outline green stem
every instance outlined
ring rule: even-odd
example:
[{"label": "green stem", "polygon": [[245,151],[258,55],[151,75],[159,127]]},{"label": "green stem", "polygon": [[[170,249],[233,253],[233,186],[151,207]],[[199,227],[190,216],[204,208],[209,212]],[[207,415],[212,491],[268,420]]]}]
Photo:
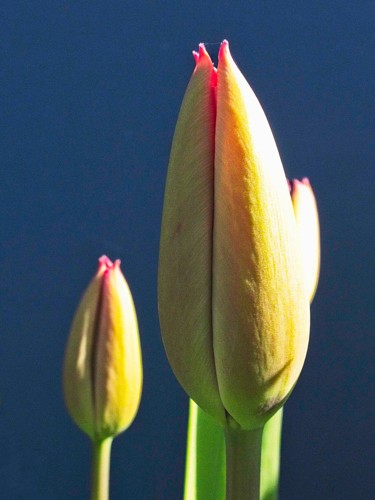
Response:
[{"label": "green stem", "polygon": [[184,495],[184,500],[225,500],[225,450],[224,431],[222,427],[218,424],[207,414],[202,410],[190,399],[189,408],[189,414],[185,476]]},{"label": "green stem", "polygon": [[197,488],[196,484],[197,478],[198,468],[197,459],[198,461],[197,449],[197,439],[198,425],[197,421],[198,417],[198,406],[190,398],[189,403],[188,432],[187,433],[187,445],[186,458],[185,471],[184,494],[184,500],[195,500],[197,493]]},{"label": "green stem", "polygon": [[262,428],[248,431],[235,430],[227,426],[225,430],[226,454],[226,468],[227,472],[226,483],[226,500],[259,500],[260,496],[260,468],[261,460]]},{"label": "green stem", "polygon": [[280,469],[280,453],[282,428],[283,408],[281,408],[276,413],[265,425],[263,434],[262,445],[261,472],[261,500],[277,500],[278,496],[278,492]]},{"label": "green stem", "polygon": [[92,481],[91,500],[109,500],[109,487],[110,465],[111,446],[113,438],[110,437],[100,441],[94,441],[92,451]]},{"label": "green stem", "polygon": [[[223,428],[218,424],[194,403],[191,399],[189,405],[189,415],[185,477],[184,500],[225,500],[226,491],[225,470],[225,444]],[[260,500],[277,500],[278,496],[280,468],[280,452],[283,412],[283,407],[264,425],[262,440],[260,495]]]}]

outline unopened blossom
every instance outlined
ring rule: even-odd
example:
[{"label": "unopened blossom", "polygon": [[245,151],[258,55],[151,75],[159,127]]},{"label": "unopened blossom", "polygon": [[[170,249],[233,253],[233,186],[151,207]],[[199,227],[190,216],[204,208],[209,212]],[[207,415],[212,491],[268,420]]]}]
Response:
[{"label": "unopened blossom", "polygon": [[100,440],[117,435],[129,426],[137,413],[142,389],[142,361],[136,313],[130,290],[120,269],[120,260],[113,262],[104,256],[99,259],[98,271],[86,290],[75,314],[65,354],[63,374],[64,397],[69,412],[76,424],[94,440]]},{"label": "unopened blossom", "polygon": [[269,125],[258,100],[231,57],[228,44],[225,40],[219,51],[218,69],[214,67],[203,45],[195,55],[196,65],[182,104],[173,141],[165,192],[159,259],[159,310],[162,335],[167,355],[175,375],[189,396],[203,409],[218,421],[236,428],[249,430],[261,427],[287,399],[299,376],[306,355],[309,333],[309,300],[304,275],[293,208],[279,154]]}]

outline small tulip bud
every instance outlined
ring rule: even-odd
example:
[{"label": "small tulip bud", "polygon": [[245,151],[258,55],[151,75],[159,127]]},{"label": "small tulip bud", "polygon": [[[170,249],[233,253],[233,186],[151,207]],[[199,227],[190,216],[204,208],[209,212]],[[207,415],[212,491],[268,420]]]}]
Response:
[{"label": "small tulip bud", "polygon": [[142,361],[136,314],[131,294],[120,268],[120,261],[111,262],[106,256],[99,258],[99,269],[83,296],[74,318],[65,354],[63,373],[63,386],[66,405],[71,416],[75,422],[92,440],[96,441],[115,436],[126,429],[132,422],[137,412],[140,400],[142,387]]},{"label": "small tulip bud", "polygon": [[306,177],[301,181],[294,179],[290,184],[290,192],[296,220],[298,233],[307,288],[309,294],[310,304],[314,297],[318,283],[320,267],[320,235],[318,211],[315,197],[309,181]]}]

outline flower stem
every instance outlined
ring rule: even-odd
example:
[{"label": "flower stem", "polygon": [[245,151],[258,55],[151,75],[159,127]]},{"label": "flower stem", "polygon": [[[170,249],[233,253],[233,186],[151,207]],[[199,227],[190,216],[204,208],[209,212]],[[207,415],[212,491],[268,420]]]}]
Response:
[{"label": "flower stem", "polygon": [[91,500],[109,500],[109,487],[110,465],[111,446],[113,438],[109,437],[100,441],[93,441],[92,456],[92,467]]},{"label": "flower stem", "polygon": [[277,500],[278,496],[280,469],[280,454],[282,427],[283,408],[280,408],[266,423],[264,429],[262,443],[261,474],[261,500]]},{"label": "flower stem", "polygon": [[225,452],[224,431],[222,427],[201,409],[190,399],[189,410],[189,415],[185,477],[184,500],[225,500]]},{"label": "flower stem", "polygon": [[227,426],[225,430],[226,454],[226,466],[227,470],[226,487],[227,500],[259,500],[260,496],[260,466],[261,460],[262,428],[249,431],[235,430]]}]

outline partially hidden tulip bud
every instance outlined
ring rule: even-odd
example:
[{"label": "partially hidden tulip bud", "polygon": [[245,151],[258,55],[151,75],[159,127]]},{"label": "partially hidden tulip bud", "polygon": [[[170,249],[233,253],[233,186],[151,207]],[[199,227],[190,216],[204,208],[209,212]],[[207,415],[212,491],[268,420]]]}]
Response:
[{"label": "partially hidden tulip bud", "polygon": [[245,430],[260,428],[286,401],[299,376],[306,355],[309,333],[309,304],[297,239],[296,222],[283,168],[272,133],[260,104],[230,55],[228,44],[225,40],[221,45],[217,71],[203,45],[195,55],[196,66],[184,97],[173,140],[165,192],[159,259],[159,311],[162,336],[167,355],[175,375],[189,396],[204,410],[222,424]]},{"label": "partially hidden tulip bud", "polygon": [[318,283],[320,268],[320,233],[318,211],[315,197],[310,182],[306,177],[300,181],[295,179],[289,183],[291,197],[297,224],[298,236],[301,249],[303,266],[305,275],[305,280],[309,296],[310,304],[314,297]]},{"label": "partially hidden tulip bud", "polygon": [[[298,238],[301,251],[303,265],[306,285],[310,303],[311,303],[314,297],[318,282],[320,266],[320,236],[318,212],[315,197],[309,181],[306,177],[300,181],[295,179],[288,182],[297,225]],[[279,480],[281,434],[282,422],[282,408],[267,423],[264,429],[262,441],[261,494],[261,498],[276,498]]]},{"label": "partially hidden tulip bud", "polygon": [[142,361],[136,313],[130,290],[120,269],[120,261],[111,262],[106,256],[99,258],[99,269],[84,294],[75,315],[66,349],[63,370],[63,387],[66,406],[75,423],[94,441],[98,441],[115,436],[126,429],[132,422],[138,410],[142,388]]}]

